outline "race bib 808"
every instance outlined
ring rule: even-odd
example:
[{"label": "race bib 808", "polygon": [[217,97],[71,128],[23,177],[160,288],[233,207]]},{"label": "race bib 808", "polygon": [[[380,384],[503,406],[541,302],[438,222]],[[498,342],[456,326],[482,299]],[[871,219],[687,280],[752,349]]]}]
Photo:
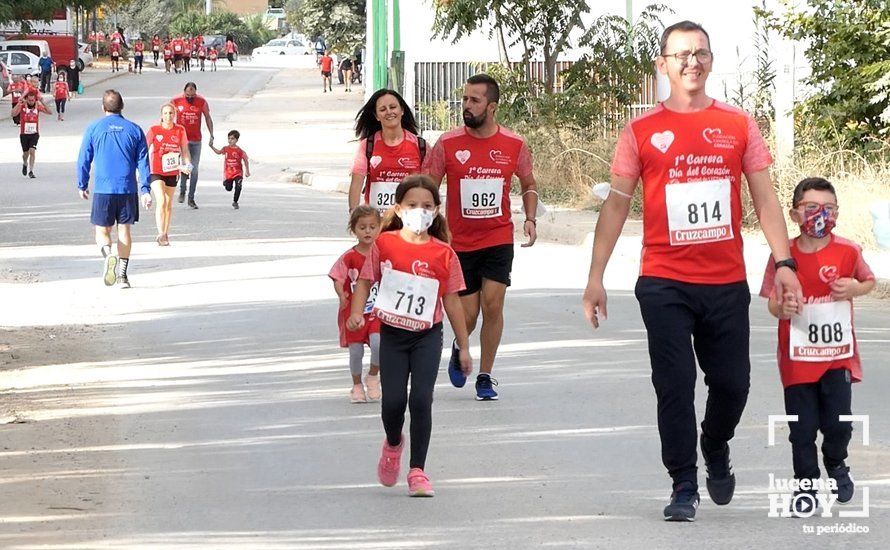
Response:
[{"label": "race bib 808", "polygon": [[816,304],[805,304],[802,313],[791,320],[789,353],[792,360],[806,362],[817,362],[830,361],[852,357],[854,352],[852,324],[852,304],[849,300]]}]

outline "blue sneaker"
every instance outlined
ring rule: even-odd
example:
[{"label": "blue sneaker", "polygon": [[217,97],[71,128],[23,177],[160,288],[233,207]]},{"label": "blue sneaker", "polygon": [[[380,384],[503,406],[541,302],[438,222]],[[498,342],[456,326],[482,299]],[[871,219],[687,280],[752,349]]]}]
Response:
[{"label": "blue sneaker", "polygon": [[691,482],[685,481],[675,485],[670,499],[670,503],[664,509],[664,519],[667,521],[691,522],[695,521],[696,510],[700,502],[699,494],[695,485]]},{"label": "blue sneaker", "polygon": [[491,378],[489,374],[485,373],[480,373],[477,377],[475,385],[477,395],[475,400],[479,401],[498,400],[498,393],[493,389],[493,385],[497,385],[497,380]]},{"label": "blue sneaker", "polygon": [[465,385],[467,378],[463,373],[460,366],[459,351],[456,346],[456,342],[453,341],[451,348],[451,357],[448,366],[448,372],[450,380],[453,386],[459,388],[463,387]]}]

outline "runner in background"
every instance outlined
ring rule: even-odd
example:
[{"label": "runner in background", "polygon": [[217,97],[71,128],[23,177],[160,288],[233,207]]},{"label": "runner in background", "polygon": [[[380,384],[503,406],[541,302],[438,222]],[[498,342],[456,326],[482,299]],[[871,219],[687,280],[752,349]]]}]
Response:
[{"label": "runner in background", "polygon": [[52,110],[37,99],[38,93],[35,89],[29,89],[12,110],[13,117],[17,117],[20,122],[20,140],[22,151],[22,175],[31,178],[35,178],[33,170],[35,164],[36,150],[40,136],[39,129],[39,117],[40,113],[52,114]]},{"label": "runner in background", "polygon": [[356,115],[355,134],[360,141],[354,158],[348,200],[350,213],[362,202],[376,208],[382,215],[395,205],[395,191],[401,181],[409,175],[419,172],[426,152],[426,142],[417,136],[418,130],[413,112],[399,93],[392,90],[382,89],[374,93]]},{"label": "runner in background", "polygon": [[169,234],[172,217],[173,197],[179,181],[180,173],[188,175],[192,168],[186,131],[184,127],[176,123],[176,108],[168,103],[161,108],[161,123],[151,127],[145,136],[149,150],[150,184],[156,200],[156,223],[158,234],[156,241],[159,246],[169,246]]},{"label": "runner in background", "polygon": [[360,273],[351,304],[351,313],[346,327],[355,332],[365,325],[364,313],[373,283],[379,284],[373,311],[381,321],[380,359],[382,392],[382,418],[386,435],[378,465],[378,479],[383,486],[394,486],[398,479],[404,440],[402,433],[406,408],[410,410],[410,468],[407,478],[410,497],[433,497],[435,492],[424,469],[431,435],[433,393],[441,359],[443,310],[448,317],[460,346],[460,366],[465,375],[472,371],[467,331],[458,291],[464,287],[458,257],[447,243],[449,236],[447,223],[439,211],[441,202],[437,186],[427,176],[415,175],[405,178],[396,191],[397,204],[385,219],[380,235],[372,247]]},{"label": "runner in background", "polygon": [[138,38],[134,44],[134,64],[133,71],[141,75],[142,71],[144,58],[144,44],[141,38]]},{"label": "runner in background", "polygon": [[207,57],[207,49],[202,43],[198,47],[197,51],[199,62],[200,68],[200,72],[205,72],[205,61]]},{"label": "runner in background", "polygon": [[173,38],[171,45],[173,55],[174,71],[177,75],[180,73],[182,69],[184,48],[184,43],[183,38],[181,36]]},{"label": "runner in background", "polygon": [[234,58],[237,52],[237,47],[232,37],[228,36],[226,40],[225,47],[226,57],[230,64],[230,68],[233,68],[233,64]]},{"label": "runner in background", "polygon": [[57,80],[54,86],[54,96],[58,120],[63,121],[70,90],[66,81],[65,72],[60,71],[57,76]]},{"label": "runner in background", "polygon": [[120,42],[112,42],[109,47],[111,60],[111,68],[112,72],[116,72],[120,71],[119,61],[121,54],[121,46]]},{"label": "runner in background", "polygon": [[208,57],[210,61],[212,73],[217,71],[217,66],[218,52],[215,47],[211,46],[208,53]]},{"label": "runner in background", "polygon": [[165,64],[165,72],[170,74],[171,70],[171,66],[174,64],[173,57],[172,45],[169,39],[163,44],[163,56]]},{"label": "runner in background", "polygon": [[[358,243],[351,247],[340,257],[329,272],[329,277],[333,280],[335,291],[339,299],[338,324],[340,339],[340,347],[349,349],[349,363],[353,384],[350,394],[350,400],[353,404],[379,400],[381,396],[379,373],[380,324],[373,312],[374,300],[377,290],[376,285],[371,288],[370,297],[364,309],[365,325],[357,331],[348,331],[346,324],[351,311],[351,299],[359,276],[371,247],[379,232],[381,221],[381,217],[377,209],[364,205],[352,210],[347,229],[358,239]],[[371,350],[370,369],[363,385],[362,379],[364,348],[366,344]]]},{"label": "runner in background", "polygon": [[[778,340],[778,361],[784,392],[786,414],[796,416],[796,420],[789,423],[794,479],[810,482],[821,479],[816,442],[818,432],[822,431],[822,454],[827,476],[836,483],[837,502],[846,503],[852,499],[855,486],[846,462],[852,431],[851,423],[840,418],[852,415],[852,382],[862,381],[862,371],[854,329],[853,298],[868,294],[875,286],[875,276],[864,260],[859,246],[832,233],[839,211],[835,189],[831,183],[822,178],[806,178],[798,184],[793,193],[790,219],[800,226],[801,234],[791,242],[791,256],[796,264],[802,287],[804,302],[799,304],[794,293],[787,293],[781,307],[775,294],[775,260],[771,257],[767,264],[760,295],[767,298],[770,313],[779,319]],[[791,513],[809,518],[817,507],[816,489],[795,490]]]},{"label": "runner in background", "polygon": [[[481,351],[480,370],[475,386],[477,401],[498,400],[498,394],[493,387],[497,382],[491,375],[504,328],[503,310],[506,291],[510,284],[514,252],[513,236],[514,232],[509,194],[514,174],[518,177],[526,217],[522,228],[529,240],[523,247],[532,246],[536,239],[537,194],[531,155],[524,139],[498,124],[496,115],[500,94],[499,84],[487,74],[477,74],[466,81],[463,97],[464,126],[443,134],[427,158],[424,169],[438,185],[447,174],[447,216],[453,232],[452,244],[459,258],[467,288],[460,293],[468,331],[472,334],[481,312],[482,324],[480,335]],[[455,341],[452,346],[448,370],[451,382],[456,387],[462,387],[466,382],[459,365],[459,349]]]},{"label": "runner in background", "polygon": [[[11,97],[11,103],[12,109],[14,112],[16,106],[29,88],[28,84],[23,77],[13,74],[11,77],[12,81],[8,87],[7,90]],[[20,124],[19,115],[12,113],[11,118],[13,124],[17,126]]]},{"label": "runner in background", "polygon": [[778,297],[790,293],[800,298],[801,287],[792,265],[785,222],[768,170],[773,160],[755,122],[745,112],[707,97],[705,83],[712,69],[713,56],[707,32],[697,23],[683,21],[664,29],[656,68],[670,81],[670,96],[655,108],[629,122],[619,137],[611,169],[613,191],[604,203],[597,222],[589,278],[583,297],[584,312],[595,329],[607,315],[603,274],[629,212],[630,198],[642,178],[643,210],[643,246],[640,274],[635,291],[647,332],[663,462],[672,480],[672,493],[663,515],[667,521],[693,521],[699,504],[695,410],[696,360],[704,374],[709,396],[701,429],[701,447],[707,472],[707,490],[716,505],[729,504],[735,491],[735,477],[731,469],[728,441],[732,439],[746,403],[750,384],[749,317],[750,296],[742,251],[741,220],[741,186],[744,173],[755,210],[774,257],[779,259],[775,281]]},{"label": "runner in background", "polygon": [[249,159],[247,153],[236,144],[240,138],[240,132],[233,130],[227,133],[228,145],[220,149],[216,149],[213,144],[213,138],[209,141],[209,146],[217,155],[224,155],[224,176],[223,185],[226,191],[230,192],[234,189],[234,194],[232,206],[236,210],[240,208],[238,201],[241,195],[243,178],[250,177]]},{"label": "runner in background", "polygon": [[187,36],[183,40],[183,52],[182,56],[183,64],[183,70],[186,72],[190,72],[191,68],[192,46],[192,41],[191,37]]},{"label": "runner in background", "polygon": [[154,62],[156,69],[159,65],[159,58],[161,53],[162,47],[162,43],[159,35],[155,34],[151,41],[153,57]]},{"label": "runner in background", "polygon": [[351,90],[352,73],[353,69],[353,63],[351,59],[348,55],[345,55],[341,61],[339,65],[339,70],[342,71],[345,87],[345,92],[350,92]]},{"label": "runner in background", "polygon": [[325,51],[323,55],[319,59],[319,65],[323,79],[323,92],[332,91],[332,75],[333,59],[330,51]]}]

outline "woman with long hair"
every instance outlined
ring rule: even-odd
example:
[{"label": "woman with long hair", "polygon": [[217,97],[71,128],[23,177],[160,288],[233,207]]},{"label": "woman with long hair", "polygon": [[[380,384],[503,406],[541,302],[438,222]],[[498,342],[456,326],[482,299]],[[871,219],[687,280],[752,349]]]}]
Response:
[{"label": "woman with long hair", "polygon": [[395,191],[400,182],[409,175],[419,173],[426,150],[426,142],[418,136],[417,124],[413,112],[399,93],[393,90],[382,89],[375,92],[358,112],[356,116],[355,133],[360,140],[354,160],[348,201],[350,213],[361,201],[378,209],[382,214],[395,205]]},{"label": "woman with long hair", "polygon": [[189,174],[192,168],[186,131],[184,127],[176,123],[176,109],[172,104],[168,103],[161,107],[161,122],[148,130],[146,137],[149,150],[151,188],[154,192],[156,203],[156,222],[158,233],[156,240],[159,246],[169,246],[169,232],[172,216],[173,197],[178,184],[180,172]]}]

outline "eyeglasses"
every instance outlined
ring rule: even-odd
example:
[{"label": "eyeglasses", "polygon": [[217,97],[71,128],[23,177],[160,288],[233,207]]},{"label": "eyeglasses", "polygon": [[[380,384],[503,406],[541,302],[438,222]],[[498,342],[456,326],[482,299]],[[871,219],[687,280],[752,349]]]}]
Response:
[{"label": "eyeglasses", "polygon": [[707,63],[711,61],[713,57],[713,55],[711,51],[704,49],[693,51],[683,51],[670,54],[662,54],[662,57],[672,57],[682,63],[688,62],[690,57],[695,57],[699,63]]},{"label": "eyeglasses", "polygon": [[838,213],[839,209],[838,205],[830,203],[822,204],[814,202],[798,203],[795,208],[803,207],[805,213],[810,214],[817,212],[820,208],[824,208],[825,212],[832,216],[836,215]]}]

